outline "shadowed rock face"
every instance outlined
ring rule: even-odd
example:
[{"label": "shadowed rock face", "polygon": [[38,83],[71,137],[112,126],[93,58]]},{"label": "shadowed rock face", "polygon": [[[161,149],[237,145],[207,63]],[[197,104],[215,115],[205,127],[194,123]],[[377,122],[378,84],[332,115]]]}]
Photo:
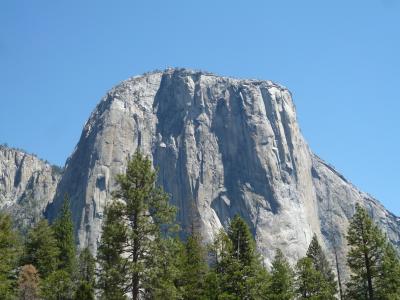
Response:
[{"label": "shadowed rock face", "polygon": [[295,111],[288,90],[269,81],[238,80],[185,70],[168,70],[133,78],[122,83],[108,93],[95,110],[85,127],[77,148],[66,164],[66,169],[57,191],[57,196],[47,212],[50,217],[58,210],[64,194],[68,193],[71,198],[80,245],[96,248],[99,236],[104,208],[115,185],[115,175],[125,171],[127,158],[137,149],[150,156],[159,172],[159,182],[171,196],[171,201],[179,207],[178,218],[184,229],[193,217],[207,241],[211,239],[218,228],[225,226],[237,212],[248,221],[257,240],[261,251],[268,257],[272,256],[275,248],[283,246],[294,259],[303,254],[314,232],[320,232],[315,193],[313,189],[311,171],[312,163],[308,148],[301,135],[296,120]]},{"label": "shadowed rock face", "polygon": [[356,202],[367,207],[394,243],[399,246],[400,223],[398,219],[387,211],[375,200],[355,188],[331,167],[311,153],[301,133],[297,122],[295,108],[288,90],[270,81],[241,80],[182,69],[170,69],[163,72],[155,72],[132,78],[112,89],[101,101],[86,124],[76,150],[67,161],[65,173],[58,187],[55,201],[48,207],[47,214],[51,218],[59,208],[64,193],[68,193],[72,200],[74,221],[78,229],[79,245],[96,249],[100,234],[104,208],[115,185],[115,175],[124,172],[128,158],[137,148],[150,157],[159,173],[159,183],[171,196],[171,201],[179,207],[178,219],[184,229],[194,221],[206,240],[210,240],[219,228],[226,225],[235,214],[243,216],[250,225],[259,249],[269,264],[276,248],[281,248],[292,262],[303,256],[314,232],[318,235],[330,251],[336,246],[340,248],[339,257],[345,254],[346,248],[344,236]]},{"label": "shadowed rock face", "polygon": [[12,215],[18,227],[23,230],[34,223],[43,216],[44,210],[49,202],[53,200],[57,185],[61,177],[60,171],[54,167],[32,155],[23,152],[19,150],[9,148],[4,146],[0,146],[0,211],[8,212]]},{"label": "shadowed rock face", "polygon": [[243,216],[251,227],[259,248],[268,265],[277,247],[281,248],[292,263],[304,255],[313,234],[317,234],[331,253],[335,246],[340,249],[338,254],[343,266],[346,249],[345,233],[356,202],[368,208],[395,245],[399,246],[400,221],[373,198],[359,191],[327,164],[312,154],[299,129],[294,105],[289,90],[270,81],[241,80],[183,69],[169,69],[163,72],[154,72],[126,80],[108,92],[98,105],[87,122],[75,151],[66,162],[65,171],[59,184],[54,200],[47,208],[46,215],[53,219],[60,207],[65,193],[69,194],[80,247],[90,246],[95,252],[99,240],[104,209],[111,197],[110,193],[116,188],[114,176],[125,171],[128,157],[138,149],[151,158],[159,174],[159,183],[171,196],[171,202],[179,207],[178,219],[184,229],[193,222],[199,229],[207,241],[236,214]]}]

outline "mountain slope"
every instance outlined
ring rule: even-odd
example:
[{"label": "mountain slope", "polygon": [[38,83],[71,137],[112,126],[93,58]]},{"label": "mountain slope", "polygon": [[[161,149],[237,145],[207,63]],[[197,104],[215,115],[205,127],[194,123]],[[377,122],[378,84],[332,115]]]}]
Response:
[{"label": "mountain slope", "polygon": [[400,221],[375,200],[355,188],[331,167],[313,154],[301,134],[290,92],[285,88],[270,81],[242,80],[183,69],[169,69],[134,77],[123,82],[108,92],[98,105],[87,122],[74,152],[67,161],[65,171],[58,186],[54,202],[50,204],[46,212],[48,218],[54,218],[66,192],[71,196],[74,221],[78,229],[77,234],[81,247],[88,246],[95,250],[99,240],[104,208],[115,185],[115,175],[124,172],[128,157],[138,149],[150,157],[159,172],[159,183],[171,196],[171,201],[179,207],[178,218],[184,230],[193,220],[206,240],[210,240],[218,229],[226,224],[237,213],[244,217],[250,225],[259,249],[269,264],[276,248],[281,248],[292,262],[303,255],[314,233],[320,236],[328,250],[332,251],[334,243],[341,248],[340,257],[346,250],[344,235],[356,202],[368,208],[394,244],[399,245]]},{"label": "mountain slope", "polygon": [[23,229],[35,222],[38,218],[42,217],[47,204],[53,200],[57,185],[61,177],[61,174],[59,169],[39,159],[35,156],[21,151],[4,146],[0,146],[0,210],[11,214],[19,227]]}]

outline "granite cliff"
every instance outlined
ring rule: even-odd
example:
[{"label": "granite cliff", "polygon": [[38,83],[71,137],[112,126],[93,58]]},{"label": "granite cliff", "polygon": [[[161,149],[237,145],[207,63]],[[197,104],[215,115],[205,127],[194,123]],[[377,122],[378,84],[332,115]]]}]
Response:
[{"label": "granite cliff", "polygon": [[0,210],[10,213],[15,221],[17,226],[23,230],[34,223],[40,218],[43,217],[43,213],[48,203],[52,201],[55,194],[56,188],[61,176],[61,170],[38,158],[34,155],[28,154],[24,151],[11,148],[2,145],[0,148]]},{"label": "granite cliff", "polygon": [[115,187],[115,175],[124,172],[128,157],[138,149],[151,158],[159,173],[159,183],[171,196],[171,202],[179,207],[178,219],[184,230],[193,221],[206,240],[210,240],[219,228],[226,225],[235,214],[243,216],[251,227],[259,249],[268,264],[273,256],[276,248],[281,248],[292,262],[304,255],[307,247],[314,233],[318,235],[330,254],[336,247],[343,268],[346,249],[345,232],[357,202],[367,208],[394,244],[400,249],[400,219],[386,210],[378,201],[357,189],[332,167],[312,153],[301,133],[296,117],[296,111],[289,90],[270,81],[237,79],[184,69],[168,69],[130,78],[109,91],[97,106],[85,125],[80,139],[73,153],[68,159],[60,182],[56,177],[57,190],[53,199],[53,184],[43,204],[51,201],[46,210],[46,216],[52,220],[60,207],[64,194],[68,193],[71,198],[74,222],[80,247],[89,246],[95,251],[99,240],[105,204],[111,199],[110,193]]}]

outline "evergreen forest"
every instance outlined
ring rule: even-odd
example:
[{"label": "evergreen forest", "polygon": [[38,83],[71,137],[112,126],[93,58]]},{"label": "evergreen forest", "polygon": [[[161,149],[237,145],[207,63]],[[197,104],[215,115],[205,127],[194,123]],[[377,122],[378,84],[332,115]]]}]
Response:
[{"label": "evergreen forest", "polygon": [[240,300],[263,299],[272,300],[308,299],[317,300],[342,299],[367,300],[400,300],[400,262],[398,253],[364,208],[357,205],[347,233],[348,250],[346,261],[350,276],[342,274],[336,261],[328,258],[317,235],[313,236],[306,254],[292,266],[284,255],[286,249],[274,249],[275,256],[271,264],[267,266],[258,252],[253,236],[247,223],[238,215],[234,216],[226,227],[218,232],[211,243],[204,242],[194,223],[184,234],[176,221],[177,209],[170,204],[168,195],[160,188],[156,186],[157,174],[148,158],[138,152],[129,160],[126,172],[116,178],[118,187],[109,200],[105,211],[101,237],[95,257],[89,248],[77,250],[69,198],[66,196],[57,217],[51,224],[45,218],[39,221],[25,233],[18,232],[10,215],[0,214],[0,299],[9,300],[17,299],[72,300],[90,300],[94,299],[115,300],[135,299]]}]

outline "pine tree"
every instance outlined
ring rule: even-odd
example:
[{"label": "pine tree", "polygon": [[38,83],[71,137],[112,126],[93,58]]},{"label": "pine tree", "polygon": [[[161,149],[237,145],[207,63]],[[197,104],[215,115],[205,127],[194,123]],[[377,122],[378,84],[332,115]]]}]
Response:
[{"label": "pine tree", "polygon": [[40,220],[32,229],[28,231],[27,239],[25,245],[25,256],[22,261],[26,264],[32,264],[37,268],[41,278],[47,278],[51,273],[57,269],[58,265],[59,250],[57,246],[57,242],[54,236],[54,232],[48,224],[47,220]]},{"label": "pine tree", "polygon": [[228,267],[231,261],[232,245],[231,241],[225,231],[222,228],[215,236],[214,240],[208,247],[209,255],[211,264],[211,268],[206,278],[207,294],[208,299],[212,299],[214,300],[224,298],[223,294],[227,295],[227,284],[228,280],[226,279],[228,272]]},{"label": "pine tree", "polygon": [[[179,281],[182,277],[182,263],[183,249],[184,247],[182,243],[178,238],[170,237],[163,238],[159,237],[155,244],[156,246],[150,261],[153,271],[147,274],[148,278],[143,286],[144,288],[144,299],[183,299],[181,285]],[[196,297],[193,294],[192,297]]]},{"label": "pine tree", "polygon": [[255,247],[255,242],[250,231],[248,226],[242,218],[237,214],[232,220],[228,228],[227,232],[232,244],[232,248],[233,252],[232,255],[244,265],[247,266],[251,266],[257,259]]},{"label": "pine tree", "polygon": [[272,264],[271,276],[270,283],[268,288],[267,297],[268,300],[289,300],[294,299],[294,291],[293,287],[294,283],[294,272],[285,258],[281,250],[278,249]]},{"label": "pine tree", "polygon": [[266,292],[267,278],[267,273],[263,267],[259,256],[257,253],[254,240],[247,225],[241,217],[235,215],[228,227],[227,234],[221,232],[217,237],[212,248],[212,254],[215,260],[213,273],[214,271],[216,275],[218,284],[218,295],[217,299],[259,299]]},{"label": "pine tree", "polygon": [[320,285],[323,281],[323,277],[322,273],[316,270],[314,266],[311,258],[305,257],[298,261],[296,268],[296,290],[298,295],[298,299],[307,299],[320,300],[331,299],[329,298],[324,298],[325,296],[323,293],[323,287]]},{"label": "pine tree", "polygon": [[125,246],[127,242],[127,227],[125,223],[121,222],[124,206],[122,203],[114,201],[105,209],[105,219],[102,228],[102,232],[101,241],[98,250],[97,260],[99,264],[98,283],[98,287],[101,291],[100,296],[101,299],[110,300],[123,300],[127,298],[125,296],[126,290],[128,267],[127,259],[123,257]]},{"label": "pine tree", "polygon": [[55,236],[59,250],[59,269],[65,271],[70,274],[72,280],[75,275],[77,265],[76,258],[76,249],[74,235],[74,228],[72,220],[72,215],[70,207],[70,203],[69,198],[65,196],[63,204],[58,216],[53,225]]},{"label": "pine tree", "polygon": [[84,248],[81,252],[79,256],[79,279],[83,281],[85,281],[93,285],[95,280],[95,260],[89,249],[90,248]]},{"label": "pine tree", "polygon": [[75,292],[74,300],[93,300],[95,299],[93,286],[86,282],[80,282]]},{"label": "pine tree", "polygon": [[20,255],[21,251],[20,241],[19,237],[17,233],[12,227],[12,222],[10,216],[0,213],[0,299],[13,299],[15,295],[17,279],[17,269]]},{"label": "pine tree", "polygon": [[314,268],[321,273],[324,281],[321,284],[325,289],[324,293],[328,299],[336,299],[335,296],[337,293],[337,284],[331,267],[319,243],[316,235],[314,234],[313,238],[309,246],[307,253],[307,257],[311,259],[313,263]]},{"label": "pine tree", "polygon": [[40,280],[38,272],[33,265],[24,265],[21,269],[19,276],[18,283],[19,300],[39,300],[39,284]]},{"label": "pine tree", "polygon": [[77,300],[90,300],[94,299],[95,275],[95,260],[88,248],[84,248],[81,252],[79,256],[79,260],[78,285],[74,298]]},{"label": "pine tree", "polygon": [[379,275],[376,282],[377,288],[377,295],[376,299],[385,300],[400,300],[400,262],[399,257],[395,250],[391,244],[387,243],[385,247],[384,254],[381,265],[379,269]]},{"label": "pine tree", "polygon": [[351,276],[347,286],[347,297],[350,299],[367,299],[371,300],[375,299],[377,281],[380,274],[379,272],[384,253],[385,239],[382,233],[374,223],[365,210],[357,204],[355,213],[350,223],[347,236],[348,244],[350,248],[348,255],[347,262],[351,272]]},{"label": "pine tree", "polygon": [[74,289],[75,287],[70,274],[65,270],[61,269],[51,273],[47,278],[42,281],[40,286],[41,294],[42,298],[49,300],[68,300],[73,299]]},{"label": "pine tree", "polygon": [[195,300],[206,299],[205,292],[206,286],[206,276],[208,271],[208,267],[206,261],[206,253],[201,241],[201,236],[192,230],[185,244],[183,257],[182,270],[181,278],[182,278],[181,283],[183,291],[183,299],[190,299]]},{"label": "pine tree", "polygon": [[261,263],[261,259],[256,249],[256,245],[254,239],[246,222],[237,214],[232,220],[228,227],[227,233],[232,245],[232,253],[230,254],[233,259],[232,264],[231,280],[234,286],[235,294],[242,299],[253,299],[261,297],[265,292],[267,281],[267,274]]},{"label": "pine tree", "polygon": [[217,274],[214,269],[210,269],[205,278],[205,287],[206,285],[205,292],[204,290],[206,299],[213,300],[214,300],[218,299],[220,292],[218,279],[219,279]]},{"label": "pine tree", "polygon": [[[129,294],[132,299],[139,299],[141,293],[152,294],[151,288],[168,282],[163,281],[164,268],[159,266],[155,255],[163,246],[163,237],[166,237],[170,228],[168,224],[172,223],[176,212],[175,208],[169,205],[167,194],[155,186],[156,178],[156,173],[152,168],[152,162],[137,151],[128,163],[127,172],[116,177],[119,188],[114,194],[114,203],[119,202],[113,208],[119,216],[112,225],[108,222],[103,228],[104,232],[108,231],[107,226],[121,227],[123,230],[122,241],[118,241],[117,246],[119,253],[113,251],[119,261],[126,258],[125,265],[127,269],[126,276],[122,277],[116,285]],[[102,253],[100,259],[100,264],[103,269],[108,266]],[[110,237],[106,232],[106,239],[100,243],[105,245]],[[159,283],[153,281],[157,278],[161,279]]]}]

